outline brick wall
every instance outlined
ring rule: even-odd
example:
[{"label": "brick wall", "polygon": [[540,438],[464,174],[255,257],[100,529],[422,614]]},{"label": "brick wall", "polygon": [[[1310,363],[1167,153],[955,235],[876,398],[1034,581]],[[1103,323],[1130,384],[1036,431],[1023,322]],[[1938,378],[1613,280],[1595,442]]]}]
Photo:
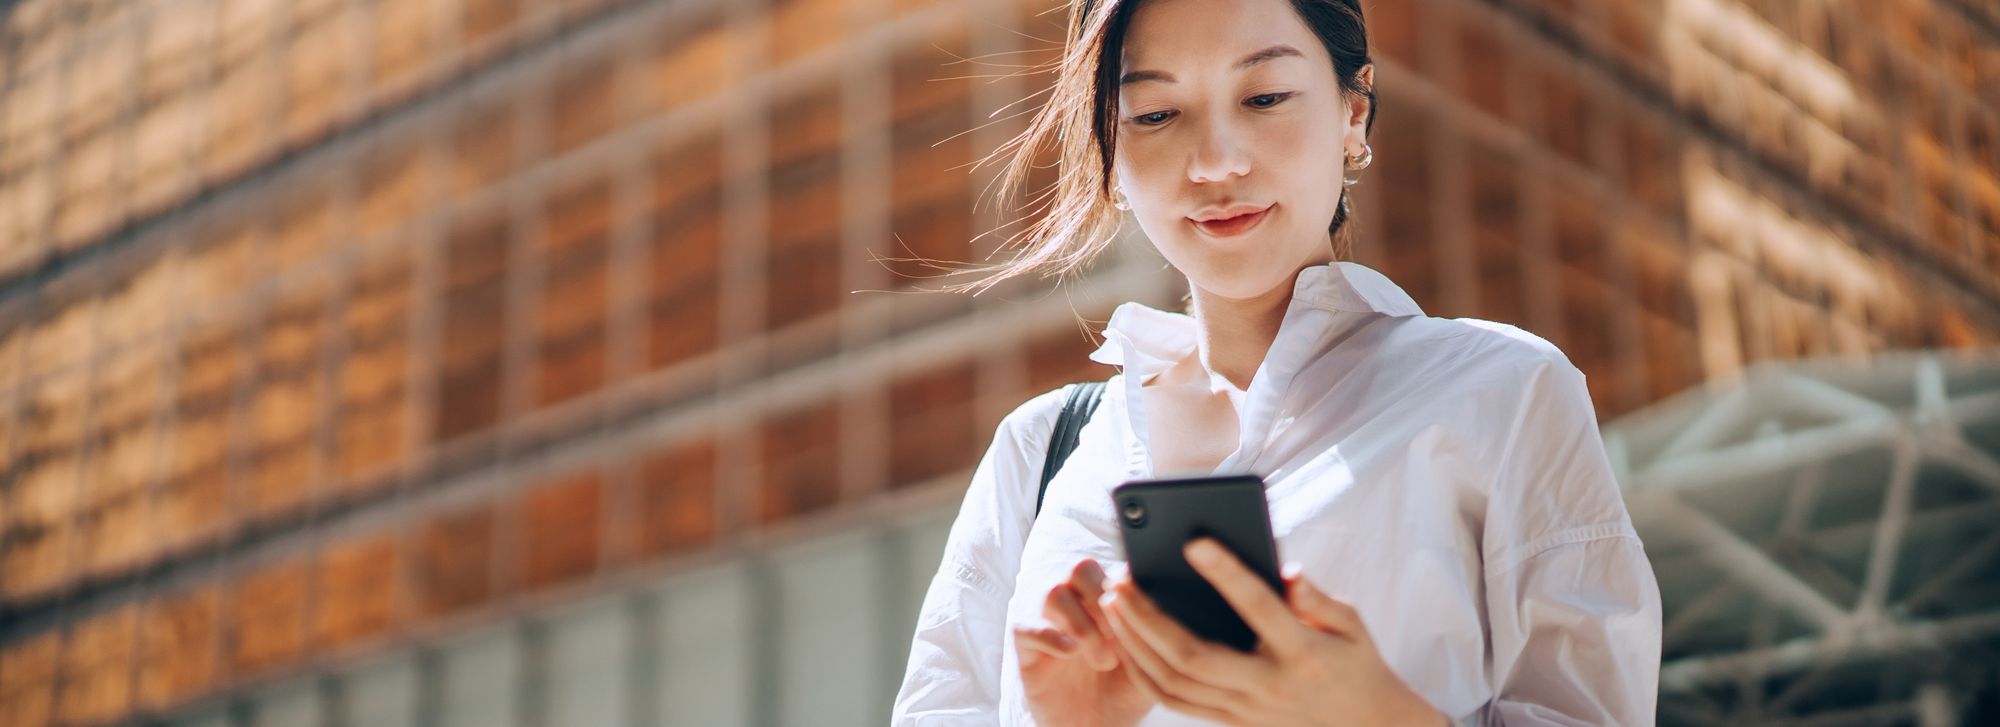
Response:
[{"label": "brick wall", "polygon": [[[1047,76],[978,81],[1061,31],[1045,0],[522,3],[515,0],[191,0],[148,2],[24,1],[0,22],[0,616],[0,723],[89,724],[152,712],[621,577],[916,497],[951,497],[1007,409],[1062,382],[1102,375],[1064,297],[1033,281],[973,300],[902,294],[936,271],[916,260],[983,257],[1002,213],[971,207],[987,178],[962,170],[1015,127],[973,128]],[[1358,189],[1358,258],[1403,284],[1431,314],[1506,320],[1554,340],[1585,370],[1606,418],[1765,359],[1991,344],[2000,328],[2000,87],[2000,13],[1956,0],[1827,5],[1719,0],[1402,0],[1368,4],[1380,67],[1376,162]],[[1171,305],[1176,283],[1143,254],[1121,253],[1099,268],[1074,306],[1097,326],[1119,299]]]}]

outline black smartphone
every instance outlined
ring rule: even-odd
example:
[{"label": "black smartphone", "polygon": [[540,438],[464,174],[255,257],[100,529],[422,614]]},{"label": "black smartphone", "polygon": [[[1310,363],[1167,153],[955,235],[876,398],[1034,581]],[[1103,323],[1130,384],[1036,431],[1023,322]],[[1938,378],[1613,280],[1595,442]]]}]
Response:
[{"label": "black smartphone", "polygon": [[1230,550],[1278,594],[1284,593],[1263,481],[1254,474],[1131,481],[1114,488],[1112,495],[1119,520],[1132,580],[1151,599],[1197,636],[1246,652],[1256,649],[1257,635],[1203,576],[1184,558],[1184,545],[1197,537],[1213,537]]}]

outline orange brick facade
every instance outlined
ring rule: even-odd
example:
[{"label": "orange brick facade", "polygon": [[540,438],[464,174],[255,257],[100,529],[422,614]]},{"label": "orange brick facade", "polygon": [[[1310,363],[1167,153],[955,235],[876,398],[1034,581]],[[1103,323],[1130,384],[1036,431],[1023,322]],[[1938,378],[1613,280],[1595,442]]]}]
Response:
[{"label": "orange brick facade", "polygon": [[[1104,376],[1071,313],[1099,324],[1120,299],[1172,305],[1177,283],[1139,248],[1106,261],[1073,300],[1034,282],[975,299],[908,293],[935,271],[908,258],[979,259],[1006,215],[975,203],[988,177],[965,169],[1017,126],[975,127],[1047,76],[984,80],[1046,58],[1062,21],[1045,0],[771,0],[767,1],[187,0],[178,3],[29,0],[0,8],[0,571],[0,725],[92,724],[149,714],[513,607],[908,501],[952,499],[1003,413],[1028,396],[1079,378]],[[1992,344],[2000,332],[2000,9],[1964,0],[1903,0],[1846,4],[1693,0],[1376,0],[1367,4],[1380,72],[1376,162],[1357,190],[1357,259],[1392,276],[1432,314],[1505,320],[1551,339],[1582,367],[1607,418],[1766,359]]]}]

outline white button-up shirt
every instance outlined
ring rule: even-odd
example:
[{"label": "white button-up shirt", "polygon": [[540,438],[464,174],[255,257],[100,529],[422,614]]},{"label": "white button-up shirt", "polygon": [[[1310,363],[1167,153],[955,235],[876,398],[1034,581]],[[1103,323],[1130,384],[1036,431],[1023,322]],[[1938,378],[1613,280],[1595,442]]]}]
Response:
[{"label": "white button-up shirt", "polygon": [[[1509,325],[1480,320],[1428,318],[1404,292],[1380,273],[1350,261],[1302,269],[1279,331],[1247,391],[1238,391],[1239,445],[1214,471],[1262,476],[1280,559],[1300,563],[1313,584],[1357,609],[1388,666],[1411,688],[1460,724],[1642,725],[1654,722],[1661,639],[1661,607],[1656,579],[1626,511],[1582,375],[1553,344]],[[1063,401],[1060,389],[1035,397],[1004,418],[974,475],[920,613],[907,670],[894,706],[894,725],[1030,725],[1009,624],[1037,621],[1045,595],[1083,557],[1120,569],[1125,559],[1110,490],[1125,481],[1153,476],[1141,384],[1195,350],[1194,319],[1129,302],[1116,309],[1093,360],[1123,368],[1050,487],[1038,518],[1035,503],[1045,450]],[[1210,723],[1158,707],[1140,722],[1148,727]]]}]

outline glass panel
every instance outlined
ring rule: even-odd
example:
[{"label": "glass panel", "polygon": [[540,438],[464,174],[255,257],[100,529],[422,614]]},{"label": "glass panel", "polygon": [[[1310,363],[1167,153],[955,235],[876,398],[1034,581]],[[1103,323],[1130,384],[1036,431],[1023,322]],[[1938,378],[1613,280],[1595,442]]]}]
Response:
[{"label": "glass panel", "polygon": [[226,710],[220,706],[212,706],[180,716],[168,723],[174,727],[234,727],[234,722],[230,719]]},{"label": "glass panel", "polygon": [[781,646],[777,675],[778,724],[880,725],[887,714],[887,685],[882,609],[889,598],[883,591],[883,544],[874,534],[853,534],[824,539],[803,547],[777,553],[773,559],[778,623],[774,631]]},{"label": "glass panel", "polygon": [[657,617],[659,626],[653,646],[659,667],[656,709],[660,725],[741,725],[753,722],[752,699],[764,696],[754,691],[755,643],[754,603],[748,574],[742,565],[733,565],[675,580],[661,592]]},{"label": "glass panel", "polygon": [[629,696],[632,624],[626,599],[613,597],[600,600],[556,619],[550,626],[548,661],[548,725],[625,725],[631,722]]},{"label": "glass panel", "polygon": [[317,686],[308,682],[279,687],[256,698],[250,722],[251,727],[318,727],[324,721]]},{"label": "glass panel", "polygon": [[509,727],[518,723],[515,697],[521,657],[519,645],[512,630],[500,630],[446,648],[441,656],[440,695],[440,723],[442,727]]},{"label": "glass panel", "polygon": [[346,677],[343,695],[345,722],[350,725],[366,725],[370,727],[415,727],[418,693],[419,673],[412,659],[404,654],[364,667]]},{"label": "glass panel", "polygon": [[941,561],[945,543],[957,510],[955,506],[924,515],[922,519],[901,526],[896,533],[896,565],[899,569],[899,581],[890,610],[897,617],[887,638],[894,652],[906,654],[914,631],[916,616]]}]

